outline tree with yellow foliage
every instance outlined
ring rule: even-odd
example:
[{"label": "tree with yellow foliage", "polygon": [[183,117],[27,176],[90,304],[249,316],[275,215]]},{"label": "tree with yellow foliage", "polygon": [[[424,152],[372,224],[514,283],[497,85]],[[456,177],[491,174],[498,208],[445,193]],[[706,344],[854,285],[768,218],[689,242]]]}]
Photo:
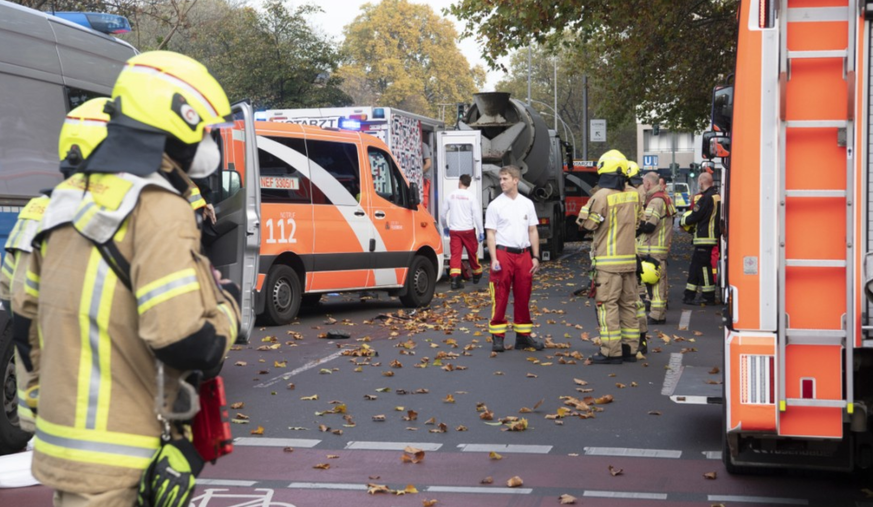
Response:
[{"label": "tree with yellow foliage", "polygon": [[357,105],[372,105],[395,107],[426,116],[439,117],[440,109],[439,104],[470,103],[475,92],[484,85],[486,74],[481,66],[472,67],[457,47],[457,33],[451,21],[439,17],[430,6],[412,3],[406,0],[383,0],[378,4],[369,3],[364,5],[355,20],[344,28],[345,39],[342,46],[343,64],[337,71],[337,76],[343,79],[343,90],[352,97]]}]

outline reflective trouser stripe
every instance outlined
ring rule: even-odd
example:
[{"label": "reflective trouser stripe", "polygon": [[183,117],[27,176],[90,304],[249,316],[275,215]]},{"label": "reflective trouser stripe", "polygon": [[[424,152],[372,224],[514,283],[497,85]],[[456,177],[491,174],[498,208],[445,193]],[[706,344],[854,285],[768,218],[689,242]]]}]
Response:
[{"label": "reflective trouser stripe", "polygon": [[183,294],[200,290],[200,286],[194,268],[187,268],[158,279],[137,290],[136,294],[138,306],[138,313],[141,315],[156,305]]},{"label": "reflective trouser stripe", "polygon": [[31,296],[38,299],[39,298],[40,284],[40,276],[28,270],[26,274],[26,278],[24,288],[26,293]]},{"label": "reflective trouser stripe", "polygon": [[461,270],[460,268],[454,269],[456,268],[452,268],[451,270],[450,268],[450,276],[460,275],[461,274]]},{"label": "reflective trouser stripe", "polygon": [[710,279],[709,269],[704,268],[703,271],[704,284],[702,288],[702,292],[715,292],[715,287]]},{"label": "reflective trouser stripe", "polygon": [[532,324],[523,324],[513,323],[513,329],[516,333],[523,334],[530,334],[532,331]]},{"label": "reflective trouser stripe", "polygon": [[686,284],[686,290],[695,291],[697,291],[698,287],[697,285],[691,284]]},{"label": "reflective trouser stripe", "polygon": [[83,290],[80,302],[79,318],[81,350],[79,364],[75,428],[105,429],[108,422],[109,403],[111,394],[111,340],[108,333],[108,329],[113,297],[117,278],[96,248],[92,248],[83,286]]},{"label": "reflective trouser stripe", "polygon": [[159,447],[159,438],[113,432],[76,429],[49,423],[44,418],[37,418],[37,427],[34,445],[36,451],[57,458],[71,461],[116,466],[143,470],[147,468],[155,452]]}]

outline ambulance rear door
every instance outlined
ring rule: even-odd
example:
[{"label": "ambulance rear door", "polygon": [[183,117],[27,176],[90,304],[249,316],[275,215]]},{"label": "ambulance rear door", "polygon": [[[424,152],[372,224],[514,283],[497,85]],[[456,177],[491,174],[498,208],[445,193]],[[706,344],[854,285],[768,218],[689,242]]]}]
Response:
[{"label": "ambulance rear door", "polygon": [[[433,166],[436,171],[434,176],[439,200],[434,211],[434,216],[440,224],[439,228],[441,232],[448,226],[442,220],[448,195],[458,188],[460,175],[469,174],[472,180],[470,190],[477,202],[477,209],[481,209],[484,225],[484,205],[488,204],[482,202],[482,168],[481,145],[481,132],[477,130],[436,131],[437,147],[437,158],[439,167]],[[443,252],[450,252],[449,239],[443,232]],[[483,246],[480,242],[477,256],[483,258]]]},{"label": "ambulance rear door", "polygon": [[240,287],[242,295],[240,333],[237,341],[247,341],[253,329],[255,317],[255,285],[257,280],[260,244],[260,210],[259,169],[255,136],[253,111],[250,104],[239,103],[232,106],[235,123],[233,127],[221,128],[222,168],[208,179],[208,186],[212,193],[211,200],[215,209],[216,223],[212,224],[204,220],[203,230],[204,244],[208,257],[225,278],[232,280]]}]

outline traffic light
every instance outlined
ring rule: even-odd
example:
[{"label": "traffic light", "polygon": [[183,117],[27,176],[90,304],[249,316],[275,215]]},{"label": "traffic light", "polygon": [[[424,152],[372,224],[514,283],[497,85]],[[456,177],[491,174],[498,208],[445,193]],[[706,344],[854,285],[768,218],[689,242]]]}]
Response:
[{"label": "traffic light", "polygon": [[459,122],[463,121],[465,113],[465,104],[461,103],[457,103],[457,121]]},{"label": "traffic light", "polygon": [[655,136],[659,136],[660,129],[660,125],[656,123],[652,125],[652,135]]},{"label": "traffic light", "polygon": [[689,178],[694,178],[698,172],[700,167],[700,165],[696,163],[691,163],[690,166]]},{"label": "traffic light", "polygon": [[671,163],[669,166],[669,170],[670,168],[671,172],[675,172],[679,170],[679,164],[677,163]]}]

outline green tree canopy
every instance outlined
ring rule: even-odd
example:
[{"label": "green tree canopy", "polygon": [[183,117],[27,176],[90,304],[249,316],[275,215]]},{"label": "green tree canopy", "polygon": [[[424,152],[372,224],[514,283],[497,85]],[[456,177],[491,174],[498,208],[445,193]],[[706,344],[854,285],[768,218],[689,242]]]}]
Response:
[{"label": "green tree canopy", "polygon": [[674,128],[697,130],[707,123],[713,86],[725,81],[734,68],[737,29],[736,18],[738,1],[732,0],[653,0],[646,2],[608,2],[593,0],[556,0],[552,2],[521,2],[514,0],[459,0],[447,10],[467,24],[461,37],[472,36],[483,46],[483,57],[494,67],[501,67],[496,59],[535,41],[551,48],[568,47],[596,56],[589,76],[601,83],[608,94],[604,99],[616,104],[635,106],[636,117],[646,122],[656,121]]},{"label": "green tree canopy", "polygon": [[344,29],[345,39],[342,46],[343,64],[337,73],[345,80],[344,90],[351,95],[357,104],[396,107],[420,114],[439,117],[440,104],[471,103],[473,93],[485,83],[485,72],[480,66],[472,68],[456,46],[457,34],[452,23],[440,17],[427,5],[415,4],[405,0],[383,0],[377,4],[365,4],[360,15]]}]

